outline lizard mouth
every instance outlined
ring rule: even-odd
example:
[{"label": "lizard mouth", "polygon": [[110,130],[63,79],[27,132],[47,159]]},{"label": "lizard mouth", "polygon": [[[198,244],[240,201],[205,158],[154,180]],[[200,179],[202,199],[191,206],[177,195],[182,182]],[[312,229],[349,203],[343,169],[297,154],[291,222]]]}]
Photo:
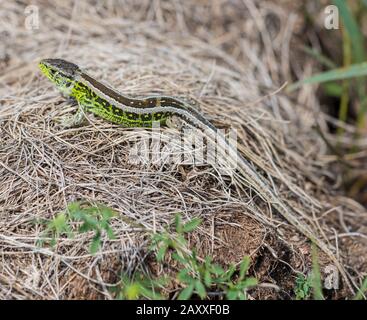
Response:
[{"label": "lizard mouth", "polygon": [[74,82],[73,78],[65,74],[60,71],[53,68],[49,64],[44,62],[44,60],[39,63],[39,67],[42,73],[55,84],[60,91],[65,95],[70,95],[73,87],[74,87]]}]

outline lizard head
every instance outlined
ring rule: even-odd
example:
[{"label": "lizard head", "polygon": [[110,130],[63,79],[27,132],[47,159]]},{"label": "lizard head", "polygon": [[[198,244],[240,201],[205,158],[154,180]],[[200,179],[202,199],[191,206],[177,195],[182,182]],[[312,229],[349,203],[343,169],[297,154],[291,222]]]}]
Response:
[{"label": "lizard head", "polygon": [[39,62],[39,67],[43,74],[45,74],[56,86],[60,91],[66,95],[70,95],[73,87],[74,87],[76,78],[77,78],[81,71],[77,65],[67,61],[60,59],[44,59]]}]

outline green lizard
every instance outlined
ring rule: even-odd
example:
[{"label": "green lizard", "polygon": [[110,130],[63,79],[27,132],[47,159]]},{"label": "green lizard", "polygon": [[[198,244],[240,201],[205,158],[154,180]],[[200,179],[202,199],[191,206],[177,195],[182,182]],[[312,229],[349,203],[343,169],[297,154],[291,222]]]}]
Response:
[{"label": "green lizard", "polygon": [[[164,125],[168,124],[179,125],[177,119],[204,133],[206,137],[212,141],[217,141],[217,149],[221,145],[228,145],[223,136],[219,134],[216,127],[209,121],[192,105],[181,99],[169,96],[152,96],[141,99],[131,98],[121,94],[111,87],[98,81],[81,69],[77,65],[61,59],[44,59],[39,64],[41,71],[53,82],[63,95],[76,100],[79,106],[77,113],[66,125],[70,126],[79,125],[83,120],[84,112],[89,111],[111,122],[131,127],[152,127],[153,121],[157,121]],[[349,280],[344,270],[339,263],[332,252],[324,242],[316,236],[307,224],[301,222],[286,204],[282,202],[262,176],[255,171],[252,164],[240,155],[236,150],[233,156],[227,158],[230,164],[235,166],[244,183],[254,189],[259,196],[269,203],[290,223],[306,236],[318,245],[338,267],[349,285]]]}]

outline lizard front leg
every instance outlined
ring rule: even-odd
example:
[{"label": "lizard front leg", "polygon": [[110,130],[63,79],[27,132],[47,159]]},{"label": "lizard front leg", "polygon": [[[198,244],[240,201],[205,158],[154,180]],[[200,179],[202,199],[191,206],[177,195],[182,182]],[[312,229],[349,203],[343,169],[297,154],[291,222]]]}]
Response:
[{"label": "lizard front leg", "polygon": [[62,117],[59,122],[62,127],[66,128],[70,128],[77,127],[81,125],[86,122],[87,118],[85,116],[85,109],[79,101],[75,100],[73,100],[73,105],[77,104],[78,105],[78,109],[76,113],[75,114],[70,116],[70,115]]}]

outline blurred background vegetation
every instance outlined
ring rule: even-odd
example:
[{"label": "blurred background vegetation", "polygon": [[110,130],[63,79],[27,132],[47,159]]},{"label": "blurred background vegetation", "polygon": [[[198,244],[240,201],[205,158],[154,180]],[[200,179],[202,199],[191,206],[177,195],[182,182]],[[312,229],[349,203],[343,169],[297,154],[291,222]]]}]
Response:
[{"label": "blurred background vegetation", "polygon": [[[319,72],[292,84],[287,89],[291,92],[309,83],[319,84],[318,94],[321,102],[328,113],[339,120],[335,126],[331,125],[330,130],[337,138],[332,141],[326,141],[330,149],[338,158],[339,170],[343,171],[343,186],[348,195],[367,205],[367,153],[366,149],[367,119],[367,77],[366,47],[367,25],[367,0],[334,0],[326,1],[308,2],[304,4],[304,16],[307,28],[315,34],[317,41],[306,41],[302,51],[311,56],[319,63]],[[338,13],[337,20],[332,22],[339,24],[338,28],[329,31],[325,27],[325,19],[318,19],[320,10],[332,4]],[[324,17],[331,12],[327,10]],[[352,135],[351,139],[345,138]]]}]

